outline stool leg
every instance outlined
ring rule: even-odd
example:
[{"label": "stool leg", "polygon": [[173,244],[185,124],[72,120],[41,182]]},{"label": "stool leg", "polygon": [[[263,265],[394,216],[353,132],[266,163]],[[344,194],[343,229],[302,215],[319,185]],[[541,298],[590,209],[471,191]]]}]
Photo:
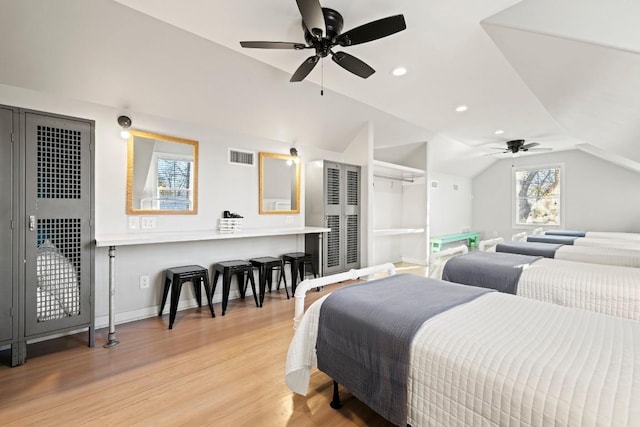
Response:
[{"label": "stool leg", "polygon": [[216,270],[214,276],[214,277],[212,285],[211,297],[212,299],[216,289],[218,279],[220,274],[219,271]]},{"label": "stool leg", "polygon": [[247,286],[245,282],[245,276],[244,271],[238,271],[236,274],[239,289],[240,293],[241,299],[244,299],[246,295],[246,288]]},{"label": "stool leg", "polygon": [[257,307],[262,307],[259,303],[258,296],[256,292],[255,282],[254,277],[252,273],[250,273],[247,278],[247,282],[245,284],[245,289],[250,279],[253,294],[255,303]]},{"label": "stool leg", "polygon": [[204,274],[205,275],[201,276],[201,281],[204,286],[208,306],[210,309],[213,318],[215,315],[214,309],[212,303],[212,295],[210,292],[209,288],[208,271],[205,270]]},{"label": "stool leg", "polygon": [[295,296],[295,290],[297,285],[297,281],[298,267],[296,262],[292,260],[290,265],[291,267],[292,287],[292,292]]},{"label": "stool leg", "polygon": [[262,307],[266,291],[266,284],[269,279],[267,275],[271,270],[264,265],[261,265],[259,269],[259,307]]},{"label": "stool leg", "polygon": [[280,269],[280,274],[278,280],[278,284],[277,288],[279,289],[280,284],[281,280],[284,280],[284,287],[286,294],[288,300],[290,298],[287,286],[286,277],[284,269],[284,265],[282,265]]},{"label": "stool leg", "polygon": [[223,317],[225,314],[228,302],[231,282],[231,273],[229,270],[225,269],[223,273],[223,289],[222,312]]},{"label": "stool leg", "polygon": [[162,314],[166,301],[171,283],[171,279],[168,277],[166,277],[164,287],[162,300],[158,316],[162,316]]},{"label": "stool leg", "polygon": [[182,282],[178,279],[174,278],[172,286],[171,305],[170,310],[170,314],[169,329],[171,330],[176,317],[179,300],[180,291],[182,286]]},{"label": "stool leg", "polygon": [[201,307],[201,286],[202,276],[195,278],[192,279],[192,284],[194,289],[194,293],[197,301],[198,307]]}]

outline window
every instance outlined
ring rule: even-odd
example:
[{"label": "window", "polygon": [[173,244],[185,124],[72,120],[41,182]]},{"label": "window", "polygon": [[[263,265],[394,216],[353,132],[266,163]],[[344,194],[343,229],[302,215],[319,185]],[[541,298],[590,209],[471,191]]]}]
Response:
[{"label": "window", "polygon": [[191,161],[182,159],[162,156],[164,157],[157,157],[157,198],[160,209],[173,210],[187,210],[191,208],[192,192],[192,185],[193,181],[192,176],[193,165]]},{"label": "window", "polygon": [[562,165],[551,165],[547,166],[514,169],[514,225],[562,225],[562,205],[561,201]]}]

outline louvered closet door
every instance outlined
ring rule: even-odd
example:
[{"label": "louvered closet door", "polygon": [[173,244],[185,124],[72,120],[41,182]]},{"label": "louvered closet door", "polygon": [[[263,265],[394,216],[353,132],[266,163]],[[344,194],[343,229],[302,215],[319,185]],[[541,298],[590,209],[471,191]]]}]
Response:
[{"label": "louvered closet door", "polygon": [[344,231],[343,221],[342,202],[344,191],[344,169],[341,164],[326,162],[324,163],[325,203],[325,226],[331,230],[327,233],[323,256],[325,261],[324,274],[332,274],[344,270],[344,239],[343,235]]},{"label": "louvered closet door", "polygon": [[91,216],[91,146],[92,130],[89,123],[31,113],[25,113],[25,202],[26,224],[25,250],[26,254],[25,275],[25,336],[30,336],[88,324],[92,317],[91,300],[91,256],[92,234],[90,222]]},{"label": "louvered closet door", "polygon": [[344,270],[360,267],[360,168],[356,166],[345,165],[345,178],[344,183],[345,193],[345,197],[343,205],[344,223],[344,229],[343,233],[344,239]]},{"label": "louvered closet door", "polygon": [[11,315],[11,310],[15,299],[14,282],[12,268],[15,249],[11,224],[14,208],[14,195],[13,190],[14,184],[12,163],[13,151],[11,137],[13,130],[13,110],[0,108],[0,342],[11,340],[13,335],[13,319]]}]

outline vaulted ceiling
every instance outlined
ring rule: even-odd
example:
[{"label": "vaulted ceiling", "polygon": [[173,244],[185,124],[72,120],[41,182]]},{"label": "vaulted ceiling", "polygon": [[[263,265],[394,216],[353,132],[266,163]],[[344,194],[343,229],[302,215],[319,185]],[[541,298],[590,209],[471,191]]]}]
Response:
[{"label": "vaulted ceiling", "polygon": [[[366,62],[377,71],[368,80],[354,76],[330,61],[316,67],[303,83],[289,83],[289,77],[310,51],[241,49],[240,40],[304,41],[299,11],[294,0],[229,1],[207,0],[128,0],[58,1],[4,0],[0,26],[0,50],[5,60],[0,71],[0,83],[53,93],[63,93],[87,101],[221,127],[266,138],[341,151],[366,122],[373,122],[376,147],[413,144],[428,140],[434,142],[448,172],[473,175],[493,158],[482,156],[509,139],[528,139],[558,150],[577,147],[624,161],[634,169],[640,161],[640,33],[640,4],[626,0],[533,0],[440,1],[402,0],[321,0],[321,4],[343,14],[345,31],[376,19],[403,13],[408,29],[383,39],[342,49]],[[408,74],[397,78],[390,73],[397,66],[406,67]],[[459,105],[469,106],[466,112],[455,112]],[[458,159],[459,169],[449,161]]]}]

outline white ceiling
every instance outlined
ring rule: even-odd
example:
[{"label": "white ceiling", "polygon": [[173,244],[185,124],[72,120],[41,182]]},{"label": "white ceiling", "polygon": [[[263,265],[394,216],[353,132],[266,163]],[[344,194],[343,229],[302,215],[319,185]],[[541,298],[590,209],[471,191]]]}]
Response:
[{"label": "white ceiling", "polygon": [[[553,0],[456,0],[429,2],[422,0],[321,0],[322,6],[337,9],[344,17],[344,31],[370,21],[402,12],[408,30],[370,43],[342,49],[370,64],[377,72],[366,81],[325,60],[323,74],[319,65],[302,83],[289,83],[289,77],[310,51],[283,51],[240,48],[240,40],[303,41],[300,18],[295,0],[226,1],[214,0],[109,0],[44,2],[37,0],[5,0],[0,18],[0,50],[6,62],[0,69],[0,83],[55,93],[71,94],[79,99],[172,118],[209,124],[270,139],[342,151],[367,121],[373,122],[376,148],[434,141],[443,172],[473,175],[492,160],[481,155],[508,139],[532,139],[557,150],[587,144],[640,163],[639,87],[640,5],[630,0],[565,0],[559,5]],[[404,77],[393,77],[390,70],[401,65],[409,70]],[[461,103],[470,107],[465,113],[454,112]],[[82,52],[81,68],[68,65],[79,61],[78,52]],[[319,94],[322,73],[326,95]],[[504,129],[504,135],[495,136],[496,129]]]}]

